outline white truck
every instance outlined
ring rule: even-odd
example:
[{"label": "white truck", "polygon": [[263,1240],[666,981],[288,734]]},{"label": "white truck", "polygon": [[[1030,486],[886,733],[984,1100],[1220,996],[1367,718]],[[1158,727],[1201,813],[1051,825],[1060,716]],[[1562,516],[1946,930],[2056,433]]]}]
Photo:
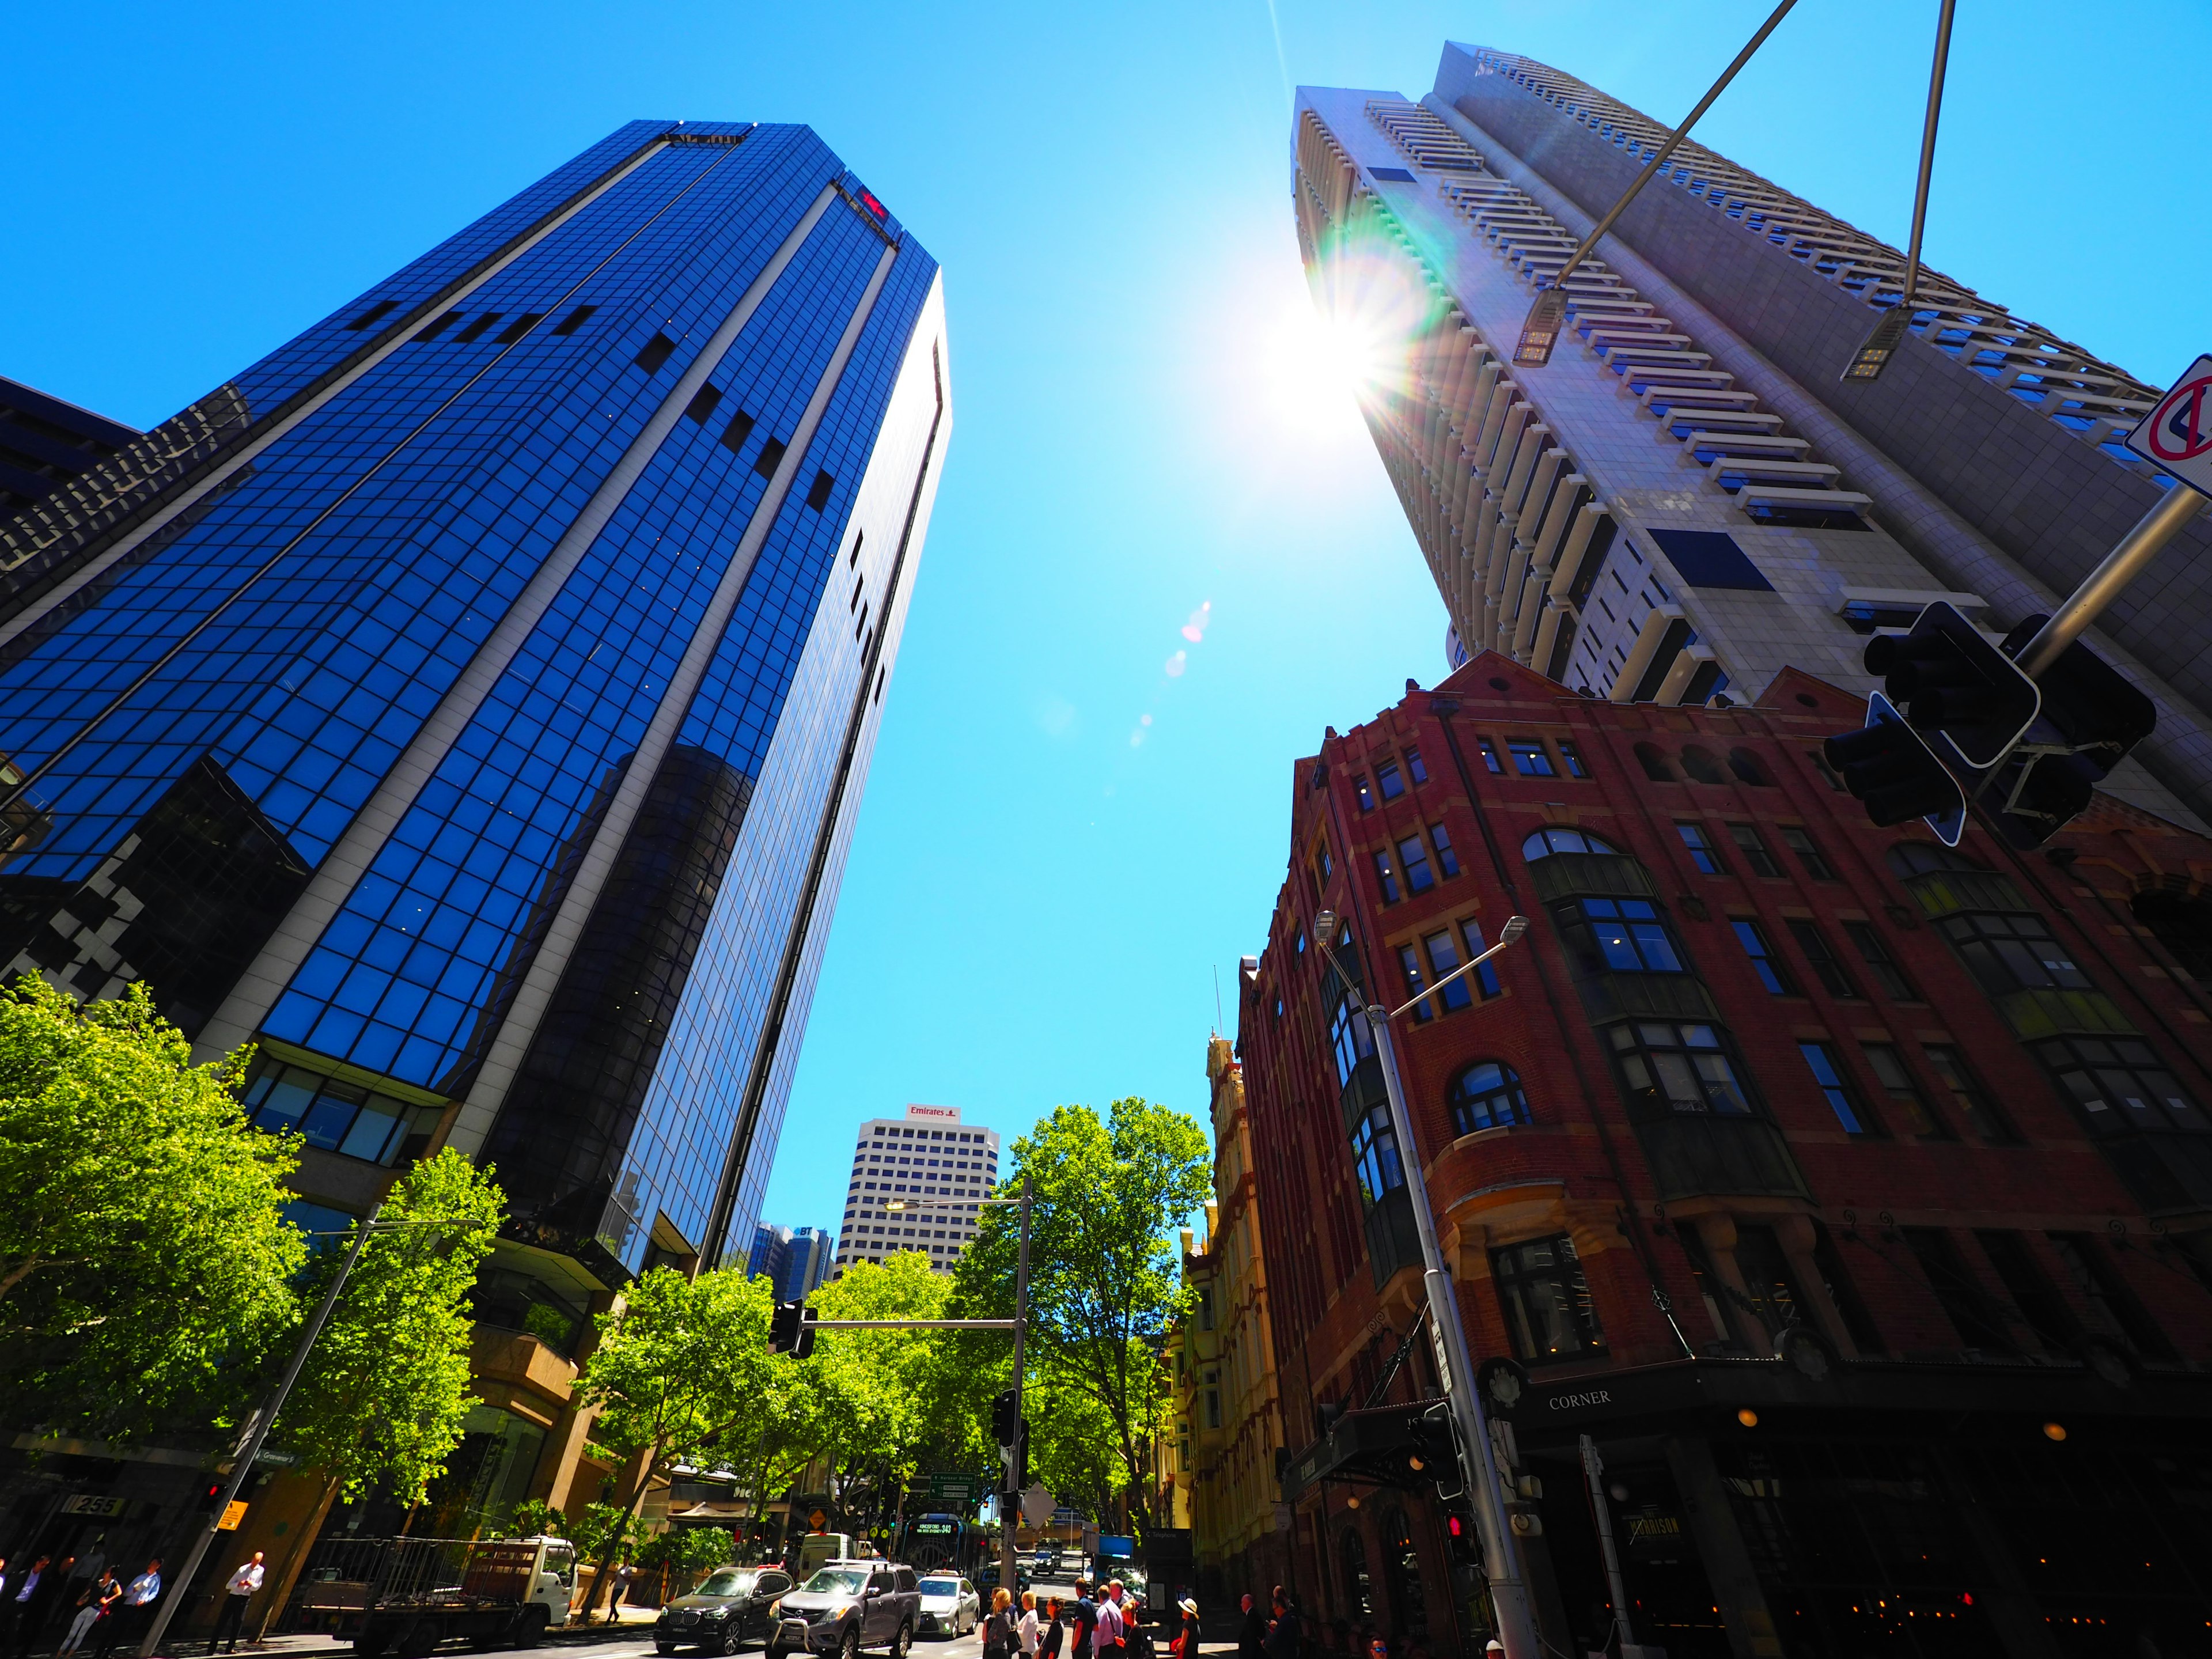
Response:
[{"label": "white truck", "polygon": [[575,1547],[566,1540],[541,1536],[514,1540],[473,1540],[405,1538],[343,1540],[336,1552],[319,1552],[299,1591],[300,1611],[315,1622],[327,1622],[341,1638],[349,1636],[361,1659],[422,1659],[446,1641],[465,1638],[476,1648],[535,1646],[549,1628],[567,1625],[575,1577]]}]

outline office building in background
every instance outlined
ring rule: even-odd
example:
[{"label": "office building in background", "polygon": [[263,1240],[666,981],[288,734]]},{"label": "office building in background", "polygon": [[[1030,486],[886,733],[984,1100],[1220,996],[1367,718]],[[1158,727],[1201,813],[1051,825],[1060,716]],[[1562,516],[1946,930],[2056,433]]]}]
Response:
[{"label": "office building in background", "polygon": [[869,1120],[858,1129],[836,1267],[839,1270],[857,1261],[878,1261],[902,1249],[927,1252],[933,1269],[947,1272],[975,1231],[981,1199],[989,1195],[998,1177],[999,1135],[994,1131],[963,1124],[959,1108],[909,1105],[903,1117]]},{"label": "office building in background", "polygon": [[769,1276],[774,1286],[777,1302],[802,1301],[828,1277],[836,1243],[827,1231],[811,1227],[793,1228],[764,1224],[756,1226],[747,1269],[748,1276]]},{"label": "office building in background", "polygon": [[142,435],[134,429],[10,380],[0,376],[0,516],[15,514],[54,493]]},{"label": "office building in background", "polygon": [[513,1217],[491,1265],[511,1342],[479,1334],[482,1406],[458,1465],[501,1472],[434,1524],[462,1537],[520,1498],[599,1491],[565,1382],[589,1311],[650,1263],[742,1261],[750,1243],[950,434],[949,381],[939,266],[860,179],[805,126],[641,120],[623,128],[212,392],[0,523],[0,786],[14,850],[0,865],[0,965],[98,998],[141,980],[205,1055],[257,1046],[246,1103],[258,1123],[306,1137],[295,1188],[318,1218],[366,1213],[401,1165],[443,1146],[496,1167]]},{"label": "office building in background", "polygon": [[[2158,391],[1937,274],[1923,271],[1911,334],[1876,383],[1838,380],[1872,325],[1902,296],[1904,255],[1694,143],[1686,143],[1568,283],[1569,322],[1547,366],[1510,362],[1531,300],[1637,175],[1668,130],[1585,84],[1524,58],[1453,44],[1429,95],[1305,88],[1297,94],[1293,189],[1298,236],[1318,302],[1373,367],[1362,408],[1449,614],[1451,661],[1492,648],[1576,689],[1621,703],[1753,702],[1786,666],[1863,691],[1864,638],[1946,597],[1997,635],[2053,607],[2158,498],[2165,481],[2120,446]],[[2193,828],[2212,815],[2212,528],[2200,519],[2105,616],[2096,645],[2158,705],[2158,729],[2105,786],[2110,793]]]}]

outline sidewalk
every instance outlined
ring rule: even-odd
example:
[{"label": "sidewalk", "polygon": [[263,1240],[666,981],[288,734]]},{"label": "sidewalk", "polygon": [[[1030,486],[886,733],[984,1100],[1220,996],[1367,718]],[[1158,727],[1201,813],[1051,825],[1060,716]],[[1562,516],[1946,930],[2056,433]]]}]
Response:
[{"label": "sidewalk", "polygon": [[[542,1647],[586,1647],[618,1640],[650,1640],[652,1629],[660,1610],[657,1607],[624,1607],[618,1608],[618,1621],[611,1625],[599,1619],[588,1625],[574,1624],[547,1631]],[[271,1659],[352,1659],[354,1646],[319,1632],[289,1635],[273,1635],[260,1642],[240,1643],[239,1655],[270,1656]],[[203,1640],[191,1639],[179,1642],[165,1642],[162,1653],[174,1659],[204,1659],[207,1650]]]}]

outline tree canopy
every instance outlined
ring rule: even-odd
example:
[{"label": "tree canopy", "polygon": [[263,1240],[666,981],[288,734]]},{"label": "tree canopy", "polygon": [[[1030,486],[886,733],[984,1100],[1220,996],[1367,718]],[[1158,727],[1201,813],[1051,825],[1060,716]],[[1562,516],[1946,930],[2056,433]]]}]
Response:
[{"label": "tree canopy", "polygon": [[[1085,1402],[1103,1418],[1114,1485],[1133,1493],[1133,1512],[1140,1527],[1149,1517],[1150,1448],[1165,1414],[1158,1356],[1171,1326],[1185,1311],[1176,1231],[1211,1195],[1206,1133],[1193,1117],[1138,1097],[1115,1100],[1103,1119],[1089,1106],[1061,1105],[1014,1144],[1002,1194],[1018,1194],[1024,1175],[1033,1182],[1028,1357],[1044,1393],[1061,1399],[1068,1423],[1080,1422]],[[1002,1316],[1012,1312],[1018,1232],[1018,1212],[1000,1207],[987,1212],[975,1238],[955,1269],[955,1316]],[[1070,1443],[1068,1476],[1099,1460]]]},{"label": "tree canopy", "polygon": [[[505,1202],[493,1176],[449,1147],[413,1166],[396,1182],[275,1429],[305,1464],[334,1480],[349,1500],[380,1481],[399,1503],[419,1503],[462,1437],[464,1420],[477,1400],[470,1393],[471,1298],[481,1264],[494,1246]],[[343,1255],[346,1240],[320,1252],[302,1298],[319,1298]]]},{"label": "tree canopy", "polygon": [[118,1438],[151,1426],[180,1398],[212,1389],[226,1368],[254,1364],[295,1323],[298,1305],[289,1284],[305,1260],[304,1239],[282,1216],[299,1140],[248,1125],[235,1097],[251,1050],[194,1066],[187,1038],[158,1014],[146,988],[132,984],[120,999],[83,1004],[27,975],[0,989],[0,1379],[15,1418]]}]

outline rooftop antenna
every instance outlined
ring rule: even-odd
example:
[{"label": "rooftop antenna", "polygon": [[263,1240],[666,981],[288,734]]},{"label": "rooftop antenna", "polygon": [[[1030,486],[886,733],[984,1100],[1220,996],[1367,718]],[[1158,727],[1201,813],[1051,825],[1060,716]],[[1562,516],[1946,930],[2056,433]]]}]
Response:
[{"label": "rooftop antenna", "polygon": [[1213,967],[1214,990],[1217,1006],[1217,1023],[1213,1036],[1220,1036],[1221,1028],[1225,1022],[1223,1015],[1218,963]]}]

